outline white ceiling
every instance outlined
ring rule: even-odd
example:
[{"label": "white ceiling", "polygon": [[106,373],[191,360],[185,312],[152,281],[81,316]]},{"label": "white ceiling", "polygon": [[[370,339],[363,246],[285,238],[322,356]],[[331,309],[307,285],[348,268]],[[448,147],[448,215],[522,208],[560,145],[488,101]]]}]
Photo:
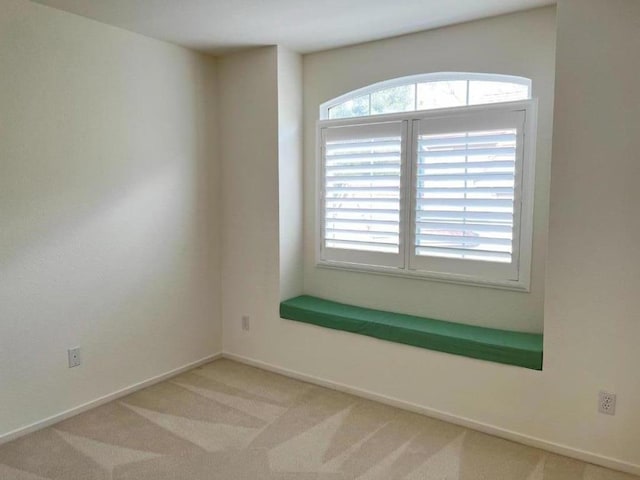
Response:
[{"label": "white ceiling", "polygon": [[555,3],[555,0],[34,0],[34,1],[145,35],[213,54],[217,54],[244,47],[279,44],[299,52],[306,53],[419,31]]}]

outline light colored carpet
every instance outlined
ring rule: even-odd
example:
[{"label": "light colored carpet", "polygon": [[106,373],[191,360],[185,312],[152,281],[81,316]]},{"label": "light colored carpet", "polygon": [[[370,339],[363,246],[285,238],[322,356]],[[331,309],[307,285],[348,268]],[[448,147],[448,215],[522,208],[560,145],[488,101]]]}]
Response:
[{"label": "light colored carpet", "polygon": [[218,480],[402,480],[632,480],[637,478],[541,451],[453,425],[225,360],[219,360],[7,444],[0,446],[0,480]]}]

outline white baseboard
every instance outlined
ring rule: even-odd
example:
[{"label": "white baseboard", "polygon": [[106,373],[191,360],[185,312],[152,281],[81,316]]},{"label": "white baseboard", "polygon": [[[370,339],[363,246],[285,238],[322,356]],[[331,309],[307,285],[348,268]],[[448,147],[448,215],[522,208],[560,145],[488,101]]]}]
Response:
[{"label": "white baseboard", "polygon": [[421,414],[515,442],[604,467],[640,476],[640,465],[582,450],[505,429],[446,412],[434,409],[384,395],[306,374],[247,357],[224,351],[223,357],[306,382],[347,393],[391,406]]},{"label": "white baseboard", "polygon": [[9,432],[0,436],[0,445],[49,426],[84,412],[140,390],[144,388],[160,382],[194,368],[222,357],[223,353],[216,353],[169,371],[101,397],[60,413],[31,424]]}]

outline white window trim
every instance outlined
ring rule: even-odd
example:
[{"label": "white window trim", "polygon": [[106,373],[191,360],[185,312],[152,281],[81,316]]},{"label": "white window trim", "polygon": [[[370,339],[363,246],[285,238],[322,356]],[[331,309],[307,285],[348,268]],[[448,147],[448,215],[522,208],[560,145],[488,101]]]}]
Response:
[{"label": "white window trim", "polygon": [[[526,86],[531,96],[532,80],[525,77],[510,75],[489,73],[451,72],[437,72],[435,73],[419,74],[397,78],[379,82],[354,90],[325,102],[320,105],[320,120],[329,120],[329,109],[347,101],[382,90],[395,87],[420,83],[424,83],[442,81],[481,81],[513,83]],[[359,118],[368,118],[374,115],[350,117],[350,119]],[[404,113],[417,112],[422,110],[412,110]],[[377,118],[387,115],[385,114],[375,115]]]},{"label": "white window trim", "polygon": [[[535,178],[537,115],[537,98],[519,101],[407,112],[396,114],[385,114],[329,120],[319,119],[316,124],[316,190],[315,201],[316,229],[314,238],[316,266],[322,268],[369,273],[458,284],[487,287],[524,292],[530,292],[532,248],[533,244],[533,213]],[[519,245],[519,271],[518,280],[500,280],[450,273],[445,274],[421,270],[409,270],[410,248],[404,248],[404,268],[362,264],[345,261],[324,260],[322,256],[324,204],[323,194],[324,188],[324,170],[322,150],[321,129],[327,127],[374,123],[389,121],[407,121],[410,129],[413,120],[423,118],[432,118],[445,115],[450,116],[489,111],[508,110],[524,110],[526,118],[523,134],[522,186]],[[411,224],[411,207],[407,208],[406,203],[401,206],[401,223],[410,236],[414,228]],[[405,156],[413,149],[413,133],[406,134]],[[402,195],[413,197],[413,188],[406,186]],[[411,175],[406,168],[402,178],[406,181],[405,175]],[[406,237],[400,243],[408,241]]]}]

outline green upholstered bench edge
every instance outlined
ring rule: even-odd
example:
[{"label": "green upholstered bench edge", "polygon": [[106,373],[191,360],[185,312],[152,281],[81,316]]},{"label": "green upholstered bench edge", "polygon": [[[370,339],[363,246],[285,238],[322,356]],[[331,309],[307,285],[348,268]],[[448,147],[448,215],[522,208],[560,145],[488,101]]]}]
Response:
[{"label": "green upholstered bench edge", "polygon": [[543,335],[539,334],[511,331],[475,326],[383,311],[343,304],[307,295],[303,295],[281,302],[280,307],[280,318],[297,321],[368,336],[384,340],[447,353],[538,370],[542,370],[543,346]]}]

